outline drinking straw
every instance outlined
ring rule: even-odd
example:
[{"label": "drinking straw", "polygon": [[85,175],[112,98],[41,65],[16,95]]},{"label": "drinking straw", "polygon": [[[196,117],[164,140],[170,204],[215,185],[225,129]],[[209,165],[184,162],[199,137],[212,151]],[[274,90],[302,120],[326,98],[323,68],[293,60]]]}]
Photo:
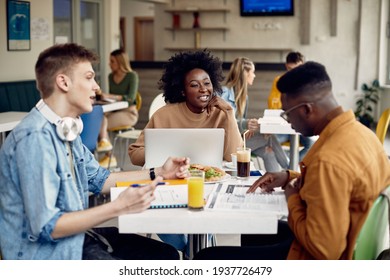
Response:
[{"label": "drinking straw", "polygon": [[245,136],[247,132],[248,134],[249,130],[247,130],[243,133],[243,137],[244,143],[243,141],[244,145],[243,144],[244,151],[246,148],[246,137]]}]

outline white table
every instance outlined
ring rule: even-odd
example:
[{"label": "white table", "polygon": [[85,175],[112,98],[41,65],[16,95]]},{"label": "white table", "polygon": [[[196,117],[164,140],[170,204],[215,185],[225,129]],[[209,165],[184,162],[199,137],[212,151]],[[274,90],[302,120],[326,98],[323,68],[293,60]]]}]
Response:
[{"label": "white table", "polygon": [[103,104],[102,106],[104,114],[106,112],[107,112],[119,110],[123,109],[128,108],[128,102],[126,101],[120,101],[111,103]]},{"label": "white table", "polygon": [[29,113],[25,112],[9,111],[10,112],[6,112],[0,113],[0,131],[1,135],[0,142],[0,146],[4,141],[6,136],[6,132],[11,130]]},{"label": "white table", "polygon": [[[190,234],[190,258],[192,258],[193,254],[199,250],[208,246],[207,241],[207,234],[277,234],[277,227],[278,215],[274,213],[261,212],[257,211],[224,211],[220,210],[212,211],[192,211],[187,208],[176,208],[172,209],[149,209],[141,213],[133,214],[128,214],[119,216],[117,225],[120,233],[156,233],[179,234]],[[214,184],[205,184],[205,189],[206,197],[212,190]],[[105,223],[104,226],[117,224],[112,219],[109,223]],[[254,182],[258,177],[251,177],[248,183]],[[233,178],[231,182],[237,182]],[[115,200],[115,195],[111,198]]]},{"label": "white table", "polygon": [[284,119],[279,116],[284,111],[275,109],[271,110],[266,109],[264,113],[264,118],[259,118],[258,122],[260,125],[260,133],[265,134],[291,134],[290,141],[290,169],[298,171],[299,151],[299,133],[292,129],[291,124],[287,123]]}]

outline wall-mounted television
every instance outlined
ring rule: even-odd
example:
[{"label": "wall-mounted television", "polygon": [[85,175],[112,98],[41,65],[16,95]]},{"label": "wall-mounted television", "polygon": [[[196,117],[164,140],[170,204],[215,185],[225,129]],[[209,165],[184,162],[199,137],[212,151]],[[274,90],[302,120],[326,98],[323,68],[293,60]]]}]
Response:
[{"label": "wall-mounted television", "polygon": [[240,0],[240,12],[241,16],[294,16],[294,0]]}]

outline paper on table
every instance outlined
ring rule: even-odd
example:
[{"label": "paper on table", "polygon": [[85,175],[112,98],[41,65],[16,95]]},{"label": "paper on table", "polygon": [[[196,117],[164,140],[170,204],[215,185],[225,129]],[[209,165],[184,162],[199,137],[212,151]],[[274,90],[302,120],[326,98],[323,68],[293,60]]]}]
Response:
[{"label": "paper on table", "polygon": [[280,115],[283,111],[283,110],[270,109],[266,109],[264,112],[264,117],[258,119],[258,123],[260,124],[260,133],[291,134],[297,134],[297,132],[293,129],[292,128],[290,123],[283,119]]},{"label": "paper on table", "polygon": [[[150,208],[154,209],[155,208],[183,208],[187,207],[188,201],[188,191],[187,185],[161,185],[156,187],[154,194],[156,199],[152,202]],[[124,187],[122,188],[111,188],[111,200],[115,200],[121,192],[128,189]]]},{"label": "paper on table", "polygon": [[[116,187],[128,187],[134,184],[148,184],[152,182],[151,180],[138,180],[136,181],[120,181],[116,182]],[[166,185],[180,185],[187,184],[187,180],[185,179],[170,179],[162,181],[166,183]]]},{"label": "paper on table", "polygon": [[263,193],[259,190],[254,193],[248,194],[247,191],[251,185],[226,183],[219,183],[221,184],[216,184],[208,199],[205,209],[208,210],[236,210],[256,211],[276,213],[282,216],[286,216],[288,213],[287,204],[284,193],[283,191],[276,191],[272,193]]}]

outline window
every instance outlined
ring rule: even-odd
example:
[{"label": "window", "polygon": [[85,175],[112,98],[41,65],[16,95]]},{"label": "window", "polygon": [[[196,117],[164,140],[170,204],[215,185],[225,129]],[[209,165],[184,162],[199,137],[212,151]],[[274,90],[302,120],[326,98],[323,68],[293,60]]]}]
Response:
[{"label": "window", "polygon": [[[54,43],[68,43],[73,42],[84,46],[89,49],[98,53],[100,57],[103,57],[103,41],[101,27],[103,26],[102,21],[102,5],[101,0],[53,0],[54,27],[53,30]],[[101,72],[101,64],[95,66],[96,78],[97,82],[102,85]]]}]

